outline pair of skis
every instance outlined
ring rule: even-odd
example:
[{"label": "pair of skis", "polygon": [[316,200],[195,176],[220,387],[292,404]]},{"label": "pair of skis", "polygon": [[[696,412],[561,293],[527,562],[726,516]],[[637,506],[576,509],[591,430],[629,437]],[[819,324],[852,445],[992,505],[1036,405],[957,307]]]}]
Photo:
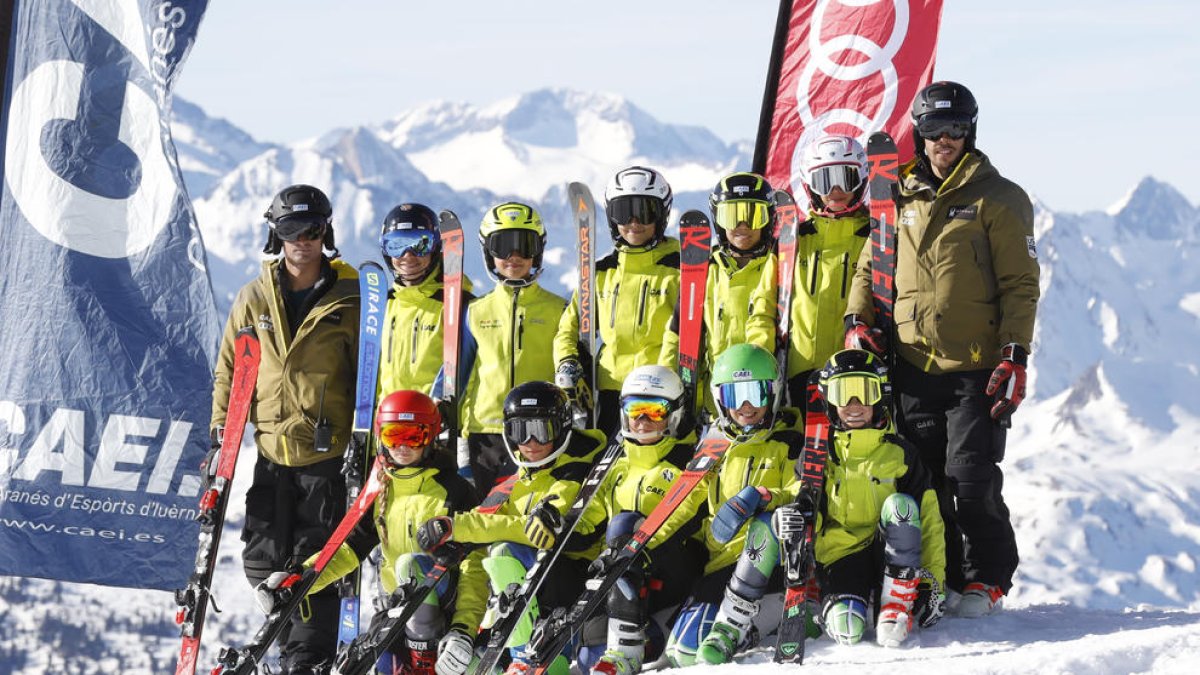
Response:
[{"label": "pair of skis", "polygon": [[384,485],[385,475],[382,458],[377,458],[370,471],[366,483],[330,538],[321,549],[312,567],[293,573],[279,585],[281,605],[270,613],[251,643],[240,648],[227,647],[220,652],[217,667],[213,669],[212,675],[249,675],[256,672],[274,643],[330,561],[363,517],[368,517],[374,503]]},{"label": "pair of skis", "polygon": [[340,649],[332,670],[332,675],[366,675],[371,672],[381,656],[402,637],[408,620],[416,613],[426,596],[437,586],[448,571],[460,564],[471,549],[466,546],[452,542],[440,548],[429,571],[421,578],[399,585],[388,598],[382,610],[377,613],[367,632],[354,639],[351,643]]},{"label": "pair of skis", "polygon": [[540,550],[534,564],[527,572],[525,582],[520,587],[500,590],[497,600],[504,608],[502,617],[492,626],[487,645],[474,672],[480,675],[489,675],[498,662],[510,637],[544,582],[549,571],[562,552],[586,509],[604,484],[614,463],[620,456],[623,449],[623,438],[617,434],[590,470],[563,520],[564,526],[553,549]]},{"label": "pair of skis", "polygon": [[[594,428],[596,421],[595,405],[598,394],[598,381],[597,377],[599,333],[596,319],[595,246],[595,202],[590,190],[584,183],[570,182],[567,188],[567,196],[575,224],[579,273],[578,304],[580,341],[586,347],[589,357],[590,371],[587,375],[587,387],[576,387],[576,391],[568,393],[575,408],[576,426],[580,428]],[[584,389],[591,395],[586,395]]]},{"label": "pair of skis", "polygon": [[[783,617],[778,630],[774,661],[802,663],[805,653],[806,628],[809,621],[807,601],[815,567],[814,548],[816,515],[824,493],[825,468],[829,450],[829,423],[814,380],[807,384],[805,406],[805,444],[798,470],[803,486],[797,502],[806,518],[799,538],[781,538],[786,586]],[[886,133],[876,132],[869,137],[867,147],[869,170],[868,189],[872,221],[871,238],[871,288],[875,314],[875,326],[888,335],[889,345],[894,344],[894,281],[896,254],[895,193],[899,162],[895,143]],[[795,236],[793,232],[789,242],[785,233],[780,235],[780,310],[782,349],[786,350],[787,320],[784,311],[790,303],[794,272],[783,275],[785,264],[793,270],[795,263]]]},{"label": "pair of skis", "polygon": [[[586,620],[605,603],[611,589],[634,562],[642,550],[679,506],[708,473],[717,467],[730,446],[731,441],[718,432],[712,432],[703,439],[683,472],[671,485],[661,501],[644,520],[602,575],[593,578],[586,582],[584,591],[571,607],[557,609],[537,626],[526,649],[526,658],[530,667],[527,675],[541,675],[581,628]],[[489,671],[481,669],[475,671],[476,675],[483,675]]]},{"label": "pair of skis", "polygon": [[[388,275],[380,265],[374,262],[366,262],[359,266],[360,302],[360,318],[355,410],[350,441],[345,454],[342,472],[346,480],[348,509],[354,504],[363,486],[363,474],[371,455],[371,439],[377,394],[379,363],[382,351],[382,331],[387,300]],[[347,645],[357,637],[360,627],[360,608],[361,572],[357,569],[339,581],[340,607],[338,641],[339,647]]]},{"label": "pair of skis", "polygon": [[186,587],[175,592],[175,599],[179,607],[176,619],[181,628],[182,643],[175,675],[195,675],[201,638],[211,594],[211,584],[239,451],[256,385],[261,353],[261,347],[253,326],[238,330],[234,344],[234,359],[227,412],[219,454],[210,460],[216,462],[215,473],[210,466],[204,469],[213,476],[207,478],[200,500],[198,519],[200,523],[199,544],[192,573]]}]

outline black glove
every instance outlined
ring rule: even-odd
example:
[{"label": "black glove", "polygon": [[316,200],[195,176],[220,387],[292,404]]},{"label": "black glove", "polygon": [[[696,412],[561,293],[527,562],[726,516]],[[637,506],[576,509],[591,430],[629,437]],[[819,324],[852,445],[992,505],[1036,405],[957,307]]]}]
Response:
[{"label": "black glove", "polygon": [[536,504],[530,512],[525,527],[525,533],[532,545],[539,549],[548,549],[553,546],[561,530],[563,523],[561,514],[553,504],[550,497],[546,497]]},{"label": "black glove", "polygon": [[418,527],[416,535],[417,544],[426,552],[434,552],[442,546],[453,539],[453,519],[449,516],[438,516],[428,520]]}]

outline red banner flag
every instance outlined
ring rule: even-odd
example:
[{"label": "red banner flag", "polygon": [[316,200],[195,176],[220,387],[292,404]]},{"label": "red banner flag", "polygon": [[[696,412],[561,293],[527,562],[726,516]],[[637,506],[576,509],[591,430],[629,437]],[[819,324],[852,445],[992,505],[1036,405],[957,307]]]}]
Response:
[{"label": "red banner flag", "polygon": [[801,195],[799,172],[800,152],[810,140],[827,133],[851,135],[863,141],[873,131],[884,130],[896,140],[904,162],[913,155],[910,108],[917,92],[932,80],[942,0],[782,0],[754,156],[754,170],[764,175],[774,187],[791,187],[794,194]]}]

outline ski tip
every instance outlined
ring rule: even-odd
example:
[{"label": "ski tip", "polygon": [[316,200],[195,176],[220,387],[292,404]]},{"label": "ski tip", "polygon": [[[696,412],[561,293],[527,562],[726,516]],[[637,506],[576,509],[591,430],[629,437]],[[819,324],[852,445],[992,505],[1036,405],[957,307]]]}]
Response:
[{"label": "ski tip", "polygon": [[893,138],[886,132],[881,130],[871,133],[868,139],[868,145],[882,143],[894,143]]},{"label": "ski tip", "polygon": [[690,210],[681,215],[680,224],[681,227],[694,227],[699,226],[710,227],[710,222],[708,215],[701,211],[697,210]]}]

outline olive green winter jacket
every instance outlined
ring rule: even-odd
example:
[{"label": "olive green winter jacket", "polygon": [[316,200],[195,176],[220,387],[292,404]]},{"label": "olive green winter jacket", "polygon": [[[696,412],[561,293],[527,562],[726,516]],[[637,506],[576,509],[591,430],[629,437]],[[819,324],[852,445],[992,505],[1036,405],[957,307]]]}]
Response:
[{"label": "olive green winter jacket", "polygon": [[[629,372],[642,365],[658,364],[665,334],[678,300],[680,247],[676,238],[666,238],[654,248],[646,251],[615,251],[597,262],[595,317],[603,346],[597,366],[597,379],[601,390],[619,390]],[[561,358],[576,357],[579,332],[578,292],[563,314],[556,340],[556,357]],[[674,366],[674,361],[662,365]]]},{"label": "olive green winter jacket", "polygon": [[[982,152],[968,152],[938,189],[917,171],[915,159],[900,169],[894,315],[898,340],[896,353],[915,366],[932,373],[990,369],[999,364],[1001,347],[1012,342],[1030,350],[1039,295],[1039,269],[1033,233],[1033,214],[1030,200],[1020,187],[999,175]],[[863,248],[846,314],[859,314],[872,324],[870,248]]]},{"label": "olive green winter jacket", "polygon": [[[263,262],[261,275],[240,290],[228,318],[214,373],[212,428],[224,426],[230,390],[235,334],[243,327],[254,326],[261,346],[261,359],[248,421],[255,426],[255,440],[261,454],[274,463],[287,466],[305,466],[328,460],[340,460],[350,436],[354,406],[360,302],[356,269],[339,259],[323,265],[321,284],[330,286],[311,309],[293,337],[290,331],[280,289],[281,259]],[[325,454],[314,451],[314,430],[319,416],[329,418],[333,433],[332,449]]]}]

